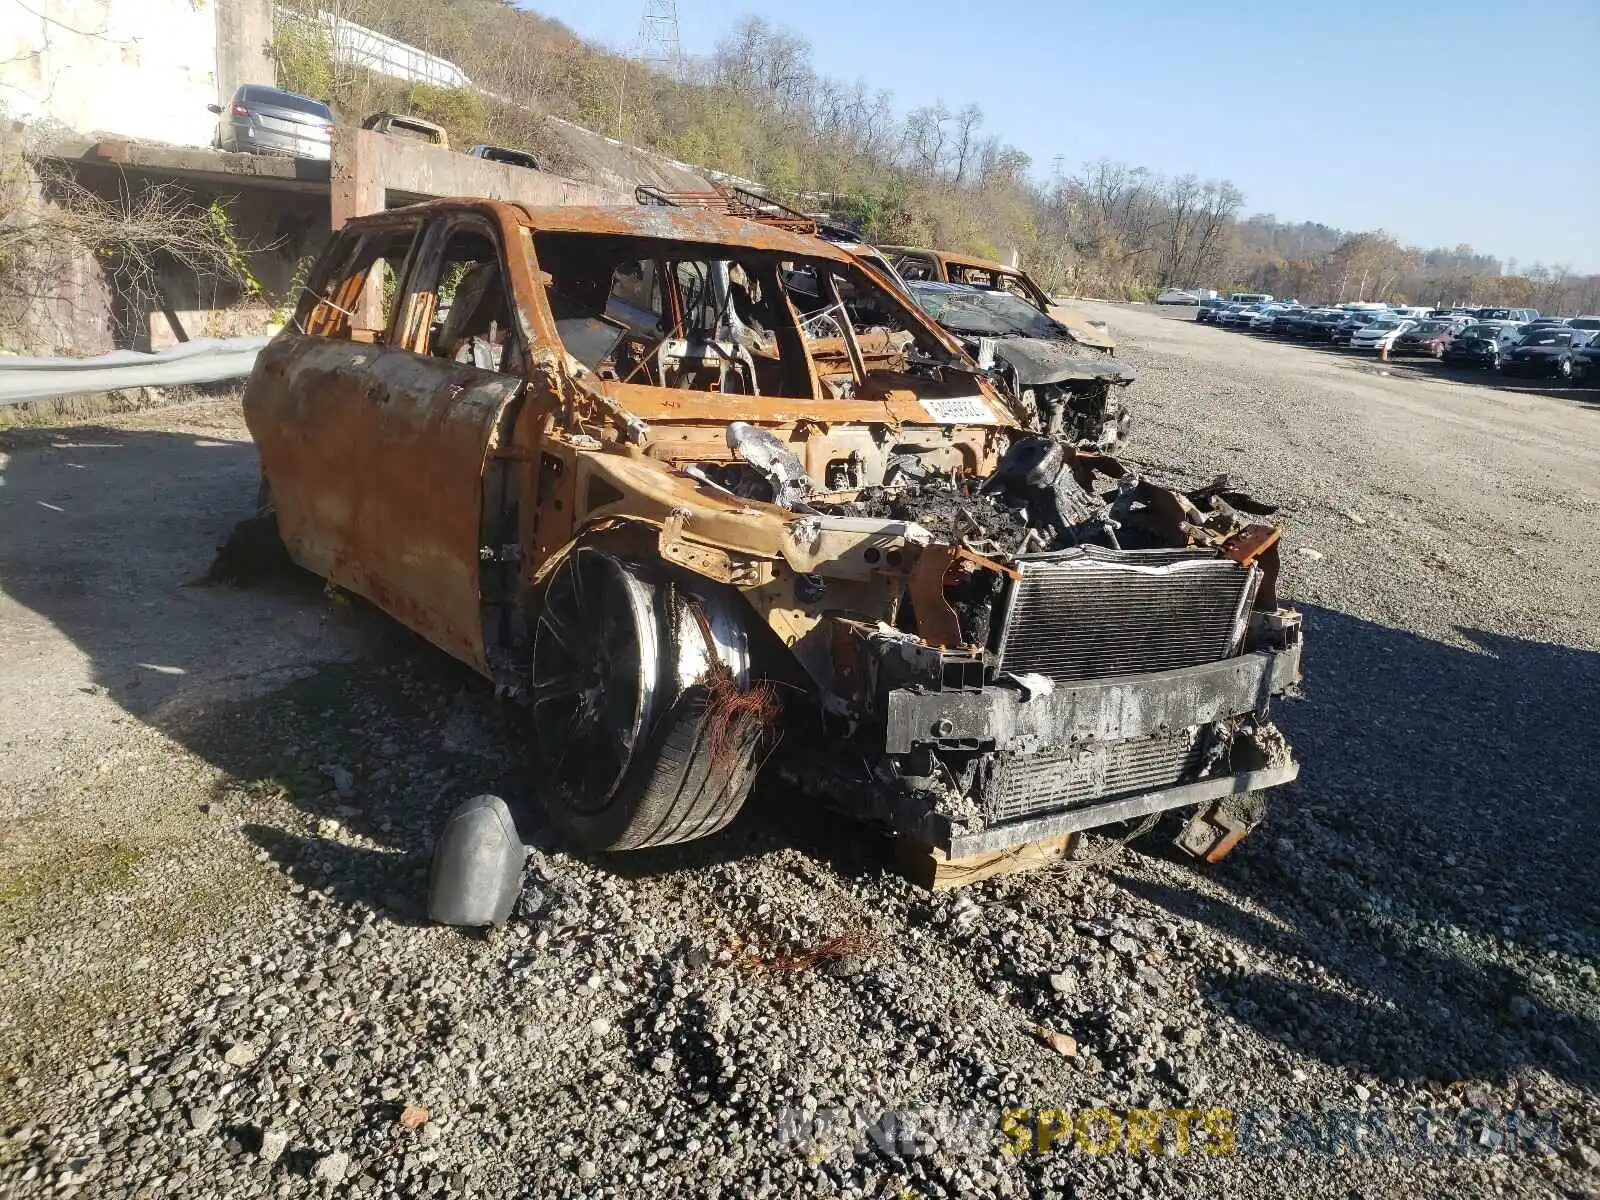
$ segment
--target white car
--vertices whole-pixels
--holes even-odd
[[[1415,320],[1407,318],[1381,318],[1368,325],[1356,330],[1352,336],[1350,345],[1353,350],[1376,351],[1392,348],[1395,340],[1399,335],[1417,324]]]
[[[1156,304],[1168,304],[1197,305],[1203,300],[1213,300],[1217,298],[1217,292],[1213,289],[1190,289],[1168,288],[1159,293],[1156,299]]]

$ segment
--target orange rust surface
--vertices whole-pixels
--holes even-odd
[[[712,422],[721,428],[731,421],[788,424],[801,422],[853,424],[872,423],[948,425],[933,418],[919,401],[919,394],[907,388],[885,388],[881,399],[860,397],[852,400],[812,399],[740,395],[659,388],[648,385],[605,382],[595,385],[629,412],[649,422]],[[918,391],[929,399],[946,398],[963,389],[966,395],[981,397],[994,413],[996,425],[1011,425],[1005,410],[977,387],[966,389],[941,388],[930,382]]]
[[[246,417],[273,492],[281,536],[292,557],[304,567],[369,600],[424,637],[481,671],[486,669],[479,602],[478,568],[483,466],[492,428],[522,382],[380,346],[361,346],[291,334],[277,339],[262,352],[246,405]],[[440,371],[449,372],[455,381],[439,388]]]
[[[1254,524],[1244,528],[1228,540],[1224,548],[1224,555],[1245,566],[1254,565],[1263,554],[1280,541],[1282,530],[1278,525]]]
[[[488,673],[479,578],[486,460],[492,453],[527,465],[514,475],[526,580],[589,521],[635,520],[658,526],[676,514],[687,538],[760,561],[781,562],[790,514],[767,505],[738,500],[675,473],[670,460],[689,450],[695,458],[716,458],[730,420],[759,422],[795,444],[815,471],[854,451],[869,428],[938,427],[938,435],[915,434],[967,473],[987,470],[1015,416],[987,380],[958,372],[945,384],[874,369],[854,399],[827,399],[813,376],[811,397],[748,397],[574,378],[555,333],[533,239],[538,232],[601,234],[671,241],[829,261],[860,271],[854,257],[818,239],[704,210],[664,208],[537,208],[473,199],[440,200],[353,219],[341,234],[345,239],[475,214],[497,228],[508,292],[528,364],[526,378],[493,374],[398,347],[286,331],[263,352],[246,393],[246,415],[273,492],[283,538],[296,562],[369,600],[458,658]],[[994,425],[953,426],[932,418],[920,400],[977,396],[991,409]],[[646,421],[642,441],[627,442],[622,426],[602,418],[608,406]],[[951,645],[960,641],[953,611],[932,605],[921,605]],[[936,593],[953,559],[929,554],[926,582]],[[910,324],[947,346],[955,345],[915,308],[905,307]],[[506,409],[523,404],[509,446],[494,445]],[[364,278],[333,281],[338,302],[353,300]],[[894,356],[897,347],[882,338],[867,345],[868,354]]]
[[[771,251],[801,258],[825,259],[843,263],[854,263],[853,256],[827,242],[767,224],[728,216],[703,208],[678,208],[654,206],[586,207],[578,206],[538,207],[517,206],[524,223],[540,233],[594,233],[696,243],[742,249]]]
[[[916,618],[918,634],[931,645],[948,648],[961,646],[961,634],[958,616],[946,598],[944,588],[946,577],[952,565],[959,560],[961,553],[956,547],[940,545],[925,546],[908,576],[907,584]]]

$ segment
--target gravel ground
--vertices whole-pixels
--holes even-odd
[[[1261,829],[1218,867],[1198,869],[1157,841],[1093,840],[1083,861],[931,897],[886,871],[884,846],[847,824],[797,811],[769,787],[726,834],[705,844],[600,862],[566,853],[531,804],[518,812],[534,854],[518,917],[483,937],[426,925],[420,913],[431,838],[453,802],[487,786],[518,802],[534,792],[513,725],[478,679],[379,616],[300,579],[243,591],[189,587],[253,493],[254,459],[229,401],[130,418],[105,428],[19,435],[0,447],[0,820],[0,1191],[15,1196],[1023,1195],[1328,1196],[1600,1195],[1600,948],[1591,788],[1600,682],[1600,399],[1446,384],[1125,308],[1088,306],[1111,323],[1140,376],[1130,457],[1166,478],[1203,483],[1218,473],[1285,507],[1288,593],[1307,612],[1307,697],[1279,714],[1306,767]],[[1041,1155],[996,1132],[1005,1109],[1026,1134],[1095,1108],[1200,1110],[1162,1120],[1163,1155],[1117,1147],[1097,1117]],[[1560,1139],[1546,1154],[1537,1114],[1554,1111]],[[1417,1146],[1413,1120],[1431,1111],[1433,1143]]]

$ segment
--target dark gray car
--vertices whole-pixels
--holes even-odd
[[[333,115],[327,105],[315,99],[263,85],[247,84],[238,88],[226,112],[219,106],[210,106],[212,110],[225,117],[220,136],[221,149],[245,153],[281,154],[301,158],[327,160],[330,156]]]

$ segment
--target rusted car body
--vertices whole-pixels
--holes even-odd
[[[1300,620],[1275,597],[1279,530],[1262,507],[1220,485],[1185,495],[1140,478],[1115,459],[1034,434],[982,370],[911,302],[842,249],[791,231],[691,208],[539,209],[465,199],[413,206],[348,222],[316,266],[292,324],[262,352],[244,399],[285,547],[299,564],[368,599],[526,704],[547,807],[560,827],[589,848],[626,849],[714,833],[736,814],[759,770],[783,775],[802,794],[955,857],[1185,806],[1197,809],[1185,845],[1213,854],[1254,819],[1240,798],[1293,778],[1299,768],[1268,718],[1269,701],[1299,679]],[[836,321],[820,333],[803,307],[821,297]]]

